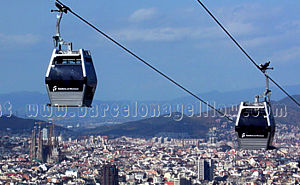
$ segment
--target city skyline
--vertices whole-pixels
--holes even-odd
[[[299,127],[281,124],[277,127],[276,145],[281,147],[274,150],[241,150],[236,148],[235,139],[232,126],[214,128],[217,138],[213,143],[206,139],[177,139],[165,137],[141,138],[124,137],[111,138],[107,136],[91,136],[73,139],[69,138],[62,138],[59,142],[59,148],[65,157],[61,162],[42,163],[35,160],[30,161],[29,152],[31,136],[24,133],[16,135],[7,131],[0,131],[0,182],[45,183],[70,183],[93,184],[103,183],[108,185],[119,184],[137,183],[146,185],[155,184],[179,185],[225,183],[243,184],[247,183],[266,184],[278,183],[283,184],[299,184],[300,173],[299,148]],[[5,134],[9,133],[10,137]]]

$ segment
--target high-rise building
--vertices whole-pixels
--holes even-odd
[[[198,162],[198,176],[199,180],[205,180],[212,181],[214,176],[214,163],[212,159],[199,159]]]
[[[101,185],[118,185],[118,170],[116,166],[116,165],[105,164],[102,168],[101,173]]]

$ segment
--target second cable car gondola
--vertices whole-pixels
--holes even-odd
[[[263,102],[257,102],[251,103],[243,102],[241,103],[236,123],[236,127],[235,129],[237,134],[239,147],[243,149],[268,149],[272,148],[272,144],[274,136],[275,130],[275,123],[270,104],[265,101]]]
[[[79,49],[78,51],[72,51],[72,43],[63,41],[60,35],[60,23],[63,13],[67,13],[66,9],[60,5],[55,3],[59,10],[54,10],[59,13],[57,17],[57,23],[56,27],[57,33],[53,38],[54,38],[55,45],[46,74],[45,82],[50,101],[50,106],[58,106],[81,107],[90,107],[93,99],[97,84],[97,78],[92,59],[90,52],[83,49]],[[67,46],[66,50],[61,49],[63,46]]]
[[[273,143],[272,145],[275,132],[275,123],[270,102],[270,94],[268,76],[266,72],[267,69],[273,69],[268,67],[270,62],[267,63],[260,66],[261,70],[264,72],[266,79],[266,88],[264,94],[257,96],[254,103],[241,102],[238,113],[236,123],[235,129],[238,140],[238,144],[240,148],[245,149],[274,149]],[[260,102],[260,98],[264,98],[264,100]]]

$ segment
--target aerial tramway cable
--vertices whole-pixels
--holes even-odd
[[[183,86],[181,85],[170,77],[156,68],[154,66],[147,62],[132,51],[127,48],[118,42],[110,36],[102,31],[92,24],[76,13],[67,6],[63,4],[60,0],[56,0],[62,7],[65,11],[68,11],[85,23],[101,34],[108,39],[134,57],[140,61],[153,70],[158,73],[177,86],[192,96],[200,101],[226,118],[230,121],[233,121],[233,119],[228,116],[224,113],[222,112],[218,109],[211,105]]]
[[[300,103],[285,90],[274,80],[268,75],[266,75],[262,69],[260,67],[255,61],[245,50],[237,41],[229,32],[212,13],[201,1],[202,0],[197,0],[198,2],[204,9],[212,18],[219,26],[228,36],[235,44],[246,56],[255,66],[258,69],[271,81],[285,94],[300,107]]]

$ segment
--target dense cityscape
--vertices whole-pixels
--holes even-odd
[[[0,184],[14,183],[23,184],[166,184],[170,185],[207,184],[300,184],[300,170],[299,165],[300,147],[299,143],[300,133],[299,127],[295,126],[278,124],[275,139],[276,150],[237,150],[236,138],[233,127],[224,122],[218,127],[211,128],[206,139],[174,139],[165,137],[143,138],[134,138],[126,137],[110,138],[106,136],[88,136],[75,139],[65,138],[61,135],[53,137],[54,131],[50,126],[49,132],[36,128],[32,135],[12,134],[7,131],[1,132],[0,147]],[[43,147],[34,149],[32,143]],[[52,151],[49,155],[43,150],[48,147],[47,151]]]

